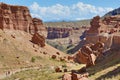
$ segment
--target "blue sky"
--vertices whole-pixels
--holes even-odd
[[[116,8],[120,7],[120,0],[0,0],[0,2],[9,3],[7,4],[22,5],[27,6],[30,10],[32,16],[35,17],[41,18],[44,21],[55,21],[59,20],[57,21],[68,20],[78,20],[92,18],[94,16],[98,15],[102,16],[106,13]]]

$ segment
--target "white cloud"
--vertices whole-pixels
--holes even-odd
[[[113,8],[107,7],[97,7],[93,5],[87,4],[85,4],[81,2],[79,2],[70,6],[60,5],[62,4],[56,4],[48,7],[44,7],[40,6],[37,2],[34,2],[30,7],[31,12],[33,17],[36,17],[41,18],[45,21],[52,20],[74,20],[82,18],[81,19],[83,18],[81,17],[88,18],[92,18],[94,16],[99,15],[101,16],[110,11],[114,9]]]

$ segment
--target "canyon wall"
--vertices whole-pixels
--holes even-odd
[[[120,42],[120,35],[119,37],[120,33],[120,15],[116,15],[116,16],[105,17],[104,19],[100,19],[100,18],[101,17],[97,16],[92,19],[90,25],[91,23],[91,28],[90,26],[89,30],[87,30],[85,35],[86,37],[86,43],[94,43],[99,42],[99,41],[104,43],[105,44],[105,48],[104,49],[114,48],[119,46],[120,45],[119,40]]]
[[[10,5],[4,3],[0,3],[0,29],[8,29],[21,30],[27,32],[31,34],[34,34],[36,32],[40,33],[41,35],[41,33],[45,36],[47,36],[47,31],[45,27],[43,25],[42,20],[36,18],[32,18],[30,14],[30,12],[28,8],[24,6]]]
[[[62,38],[71,37],[69,36],[73,35],[78,31],[82,31],[84,29],[85,31],[86,27],[85,28],[83,27],[78,28],[72,27],[48,27],[47,29],[48,33],[47,38],[50,39]]]
[[[53,27],[49,27],[47,28],[48,32],[47,38],[50,39],[61,38],[65,38],[70,36],[71,34],[72,36],[72,28],[59,28],[55,27],[57,28]]]

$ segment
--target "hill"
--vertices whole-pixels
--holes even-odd
[[[109,16],[120,15],[120,7],[118,8],[113,10],[105,14],[104,16]]]
[[[90,20],[89,19],[87,20],[74,21],[68,21],[54,22],[45,22],[44,24],[48,27],[75,27],[88,26],[90,25]]]
[[[39,46],[34,44],[30,41],[32,37],[32,35],[30,35],[30,34],[23,31],[15,30],[3,30],[5,31],[0,30],[0,46],[1,44],[0,51],[0,75],[6,73],[6,71],[14,71],[14,70],[23,68],[28,67],[43,66],[47,65],[48,66],[58,66],[65,63],[62,63],[64,62],[59,61],[58,55],[59,57],[63,57],[67,55],[62,52],[52,47],[47,44],[46,45],[46,46],[42,48],[43,47],[39,47]],[[53,56],[51,55],[55,55],[57,56],[57,60],[53,60],[51,57]],[[60,55],[55,54],[58,52]],[[14,38],[13,36],[14,34]]]
[[[104,56],[101,56],[103,57],[96,62],[97,64],[94,66],[88,69],[89,72],[91,76],[90,75],[90,79],[95,80],[119,80],[120,78],[120,58],[119,60],[120,56],[120,50],[118,49],[113,49],[115,50],[111,50],[105,53]]]

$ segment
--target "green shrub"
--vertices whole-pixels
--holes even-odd
[[[31,59],[31,63],[32,61],[34,63],[36,59],[34,58],[36,57],[32,57]]]

